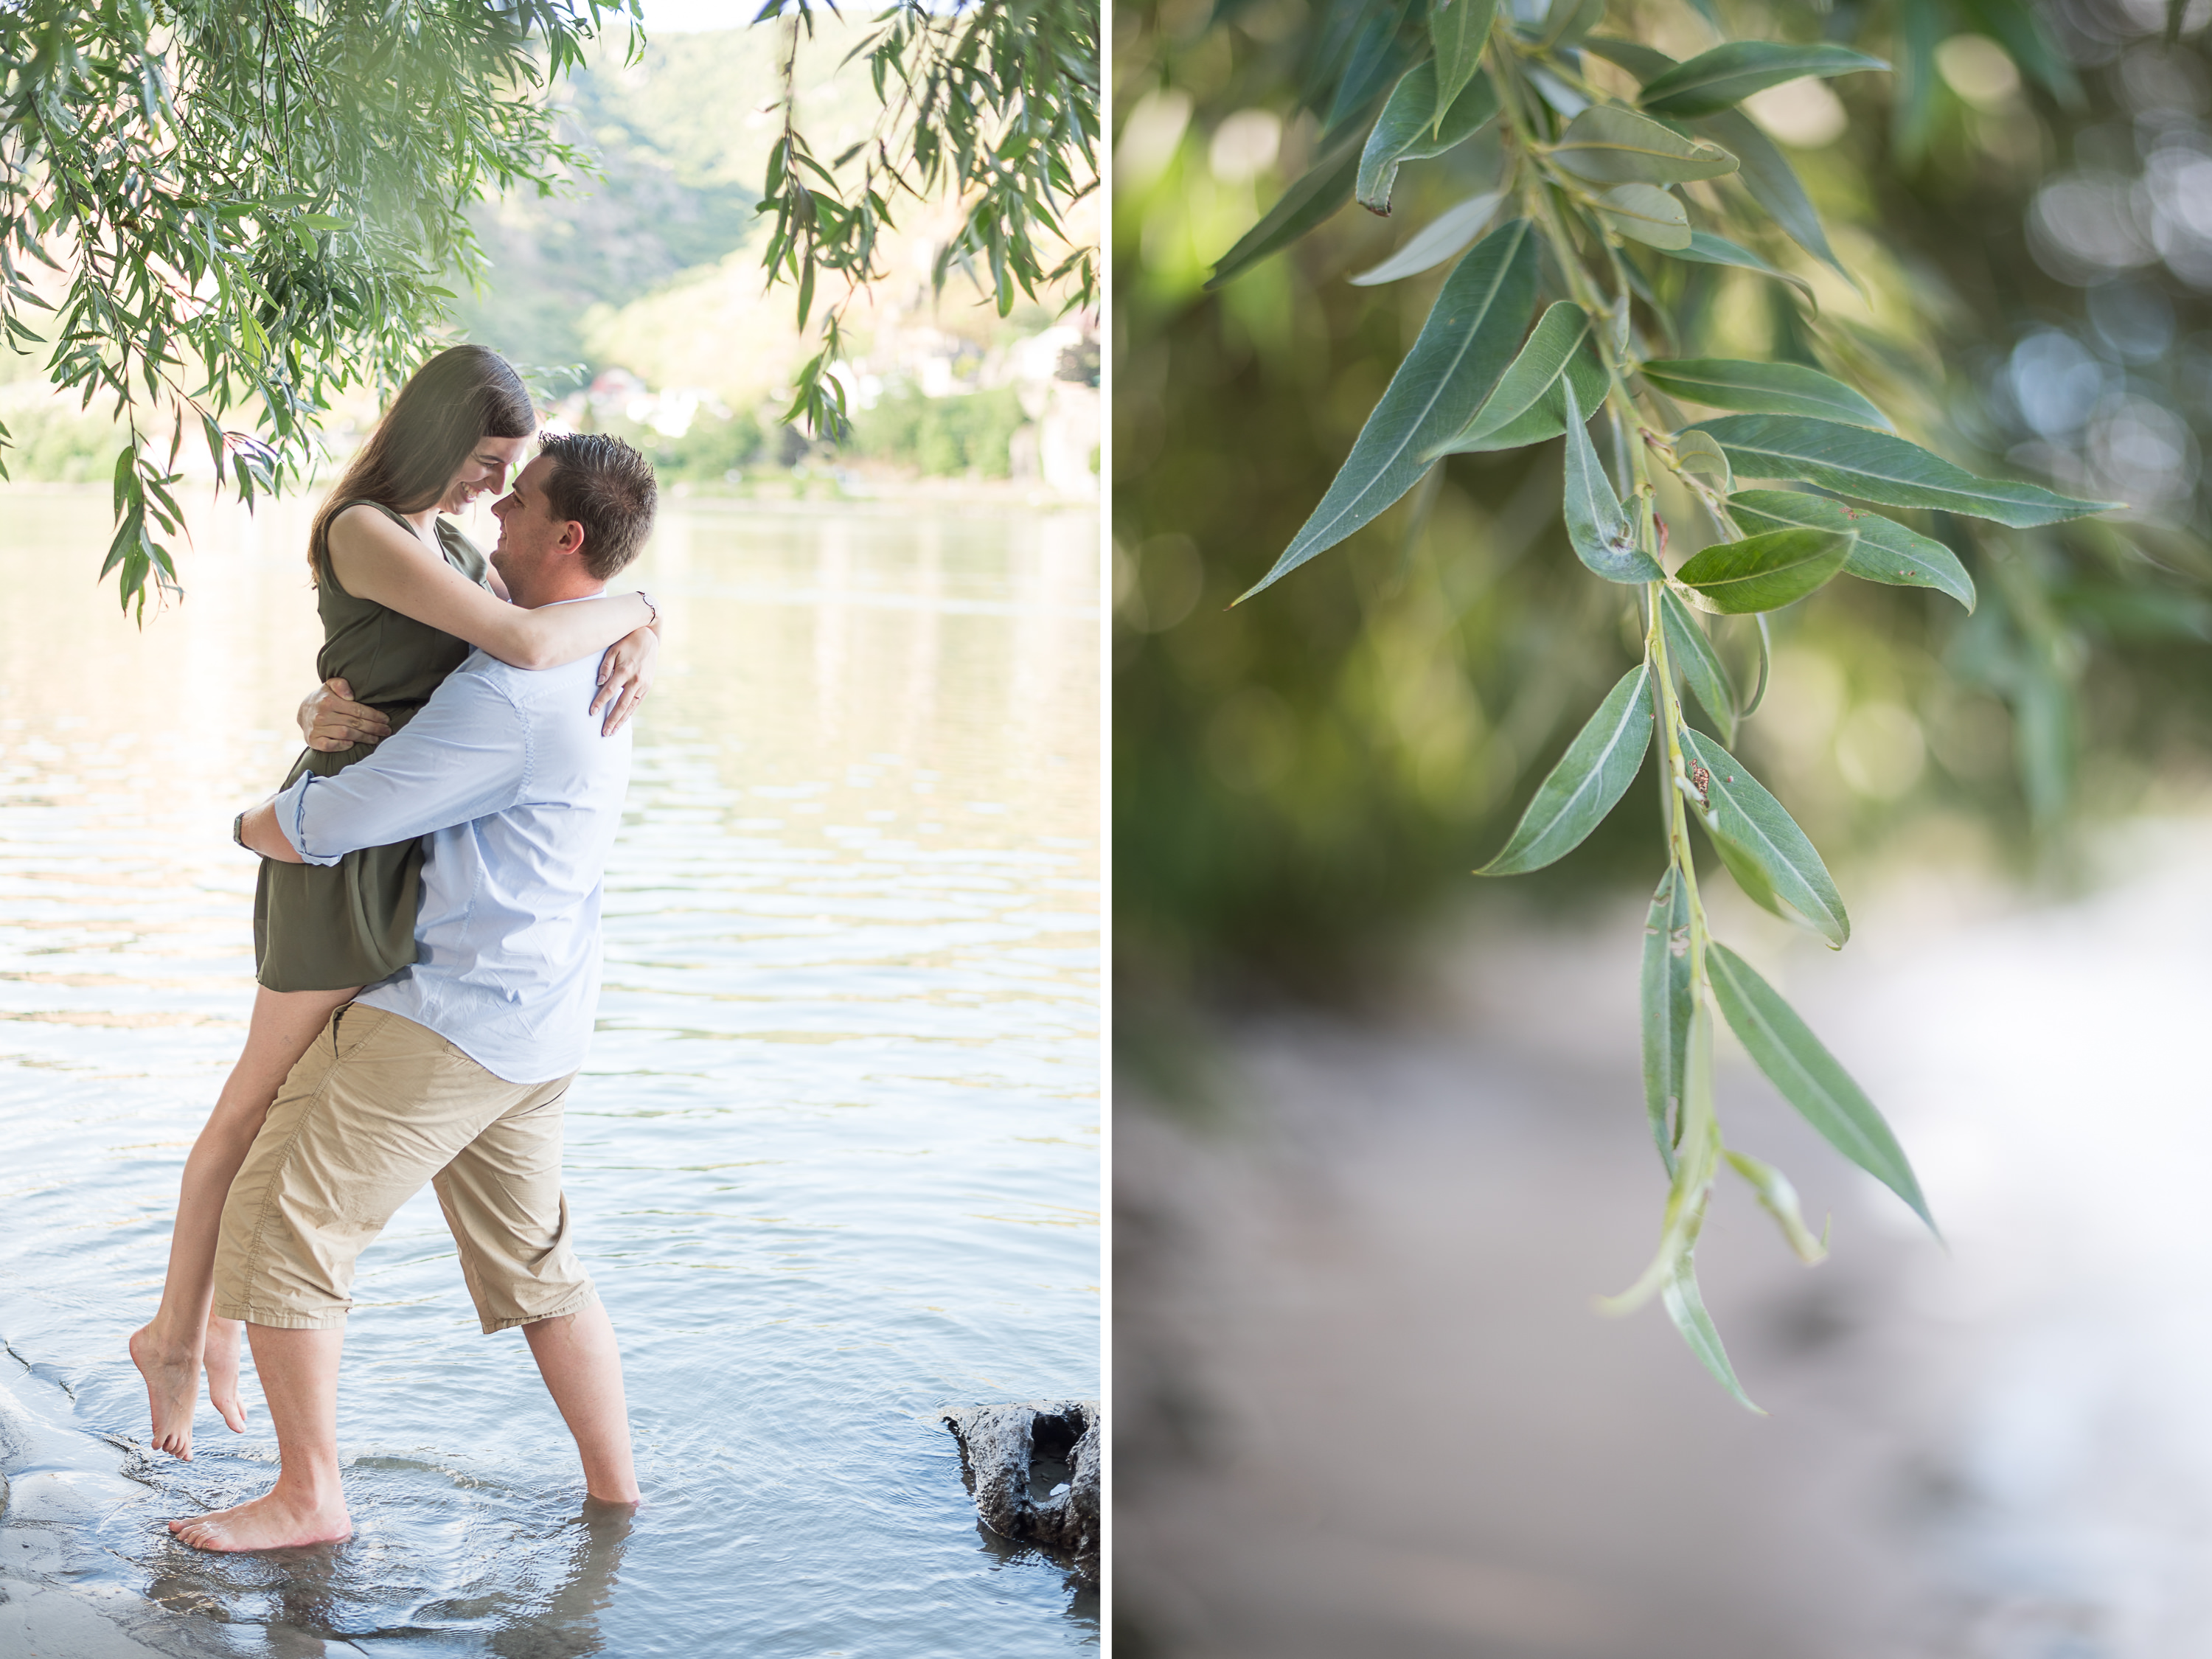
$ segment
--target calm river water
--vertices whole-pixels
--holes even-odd
[[[155,1305],[182,1160],[240,1042],[250,1002],[252,860],[228,844],[229,815],[282,779],[317,642],[300,505],[201,513],[185,602],[137,631],[92,580],[110,532],[104,495],[0,493],[0,1466],[10,1486],[0,1529],[0,1650],[40,1638],[54,1659],[159,1654],[1033,1655],[1097,1644],[1094,1601],[1070,1595],[1059,1569],[981,1535],[939,1406],[1098,1392],[1097,520],[1045,509],[671,502],[636,577],[666,608],[662,677],[639,731],[628,815],[608,872],[605,984],[594,1047],[568,1109],[568,1191],[584,1254],[623,1337],[647,1505],[631,1523],[586,1525],[573,1450],[516,1334],[480,1337],[434,1199],[415,1200],[363,1260],[339,1406],[356,1538],[286,1558],[208,1558],[173,1543],[161,1519],[248,1496],[274,1472],[264,1412],[234,1438],[203,1403],[191,1466],[143,1455],[146,1405],[123,1339]]]

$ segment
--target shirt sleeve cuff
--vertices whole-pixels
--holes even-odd
[[[303,775],[296,783],[276,795],[272,803],[276,825],[307,865],[328,867],[340,862],[343,854],[321,855],[309,848],[306,823],[306,811],[310,787],[324,780],[311,772]]]

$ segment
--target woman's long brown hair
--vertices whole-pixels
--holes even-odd
[[[486,437],[526,438],[537,429],[534,410],[527,391],[512,367],[495,352],[477,344],[448,348],[430,358],[410,378],[318,510],[310,536],[309,562],[319,580],[329,524],[341,508],[363,500],[376,501],[404,514],[420,512],[436,504],[479,442]]]

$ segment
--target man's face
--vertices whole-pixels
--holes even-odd
[[[556,467],[550,458],[541,455],[532,459],[516,478],[512,489],[490,507],[500,526],[500,535],[490,561],[518,601],[539,584],[539,580],[556,558],[574,553],[580,543],[580,526],[554,518],[544,487]]]

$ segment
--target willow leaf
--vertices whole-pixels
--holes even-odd
[[[1855,388],[1808,367],[1792,363],[1711,358],[1685,360],[1653,360],[1641,366],[1644,378],[1669,395],[1709,406],[1738,411],[1802,415],[1891,430],[1889,420]]]
[[[1708,232],[1692,230],[1687,245],[1665,249],[1672,257],[1686,261],[1745,269],[1796,288],[1817,310],[1817,298],[1810,284],[1802,278],[1777,268],[1759,256],[1728,240]]]
[[[1856,539],[1854,532],[1808,528],[1794,528],[1768,532],[1736,541],[1715,544],[1692,556],[1674,574],[1675,581],[1697,592],[1711,608],[1724,614],[1741,615],[1776,611],[1816,591],[1840,571]]]
[[[1490,393],[1514,352],[1534,308],[1537,265],[1535,241],[1528,221],[1516,220],[1498,228],[1474,248],[1446,280],[1413,346],[1399,367],[1319,505],[1266,576],[1240,598],[1249,598],[1371,521],[1407,492],[1431,464],[1424,458],[1439,440],[1462,428]]]
[[[1464,433],[1439,447],[1436,453],[1498,452],[1517,448],[1559,436],[1566,430],[1566,390],[1571,386],[1578,407],[1595,408],[1603,399],[1609,378],[1591,343],[1587,341],[1570,357],[1564,374],[1540,398],[1537,404],[1499,428],[1474,437]]]
[[[1732,108],[1703,118],[1695,125],[1723,143],[1740,162],[1740,177],[1755,203],[1802,247],[1856,285],[1856,281],[1835,256],[1817,214],[1785,155],[1747,115]]]
[[[1750,533],[1793,526],[1856,531],[1857,539],[1844,566],[1844,574],[1884,584],[1931,588],[1950,596],[1972,612],[1977,601],[1976,586],[1954,553],[1942,543],[1874,513],[1824,496],[1794,491],[1753,490],[1730,496],[1729,509],[1740,526]]]
[[[1678,1264],[1693,1247],[1718,1167],[1722,1149],[1712,1097],[1712,1013],[1703,999],[1692,998],[1683,1065],[1680,1134],[1658,1248],[1639,1279],[1619,1295],[1597,1300],[1599,1311],[1616,1316],[1636,1310],[1674,1279]]]
[[[1749,896],[1778,915],[1784,905],[1838,949],[1849,939],[1850,922],[1839,894],[1816,849],[1785,810],[1723,746],[1691,728],[1684,728],[1680,739],[1686,757],[1705,769],[1710,811],[1700,818],[1723,860]]]
[[[1703,1302],[1694,1272],[1692,1253],[1686,1249],[1678,1258],[1673,1272],[1661,1291],[1662,1304],[1691,1351],[1738,1403],[1755,1414],[1766,1415],[1746,1394],[1735,1373],[1717,1329]]]
[[[1600,104],[1589,106],[1573,118],[1550,152],[1555,164],[1586,180],[1607,185],[1627,183],[1668,184],[1715,178],[1737,170],[1736,158],[1719,145],[1697,141],[1667,125],[1620,106]]]
[[[1498,876],[1522,873],[1550,865],[1580,844],[1617,804],[1641,767],[1654,724],[1647,665],[1640,664],[1620,680],[1540,786],[1504,849],[1474,874]]]
[[[1465,199],[1439,215],[1436,220],[1410,238],[1403,247],[1379,264],[1346,278],[1352,285],[1379,285],[1424,272],[1455,256],[1474,241],[1504,199],[1503,191],[1489,191]]]
[[[1636,41],[1607,36],[1589,36],[1582,42],[1582,49],[1620,65],[1642,82],[1647,82],[1674,68],[1679,61],[1665,53]]]
[[[1808,76],[1827,77],[1861,71],[1888,70],[1887,62],[1837,45],[1731,40],[1668,70],[1644,83],[1639,102],[1652,113],[1680,117],[1702,116],[1730,107],[1753,94],[1775,85]]]
[[[1398,82],[1363,146],[1355,181],[1355,197],[1361,205],[1377,215],[1388,216],[1400,158],[1417,138],[1429,135],[1436,123],[1434,63],[1425,60],[1412,67]]]
[[[1538,43],[1542,50],[1550,51],[1576,44],[1604,16],[1604,0],[1551,0],[1537,28]]]
[[[1323,143],[1328,145],[1340,134],[1367,116],[1418,55],[1414,40],[1403,27],[1407,8],[1404,0],[1366,0],[1351,9],[1355,18],[1348,51],[1321,72],[1324,83],[1330,69],[1337,69],[1334,90],[1322,119]]]
[[[1879,1111],[1787,1003],[1741,957],[1717,942],[1708,945],[1707,960],[1715,994],[1730,1028],[1762,1072],[1805,1120],[1838,1151],[1890,1188],[1935,1232],[1935,1224],[1909,1161]]]
[[[1630,183],[1613,186],[1597,198],[1593,205],[1604,223],[1624,236],[1664,251],[1674,251],[1687,244],[1692,234],[1683,204],[1664,188],[1649,184]]]
[[[1430,9],[1429,28],[1435,52],[1436,90],[1445,110],[1449,110],[1463,91],[1477,82],[1480,58],[1492,25],[1498,0],[1443,0]]]
[[[1686,1046],[1692,1000],[1688,956],[1690,921],[1686,885],[1671,866],[1656,890],[1648,915],[1640,972],[1643,1078],[1649,1123],[1658,1153],[1670,1177],[1674,1172],[1674,1125],[1680,1121]]]
[[[1362,149],[1354,194],[1362,205],[1378,214],[1388,216],[1398,165],[1404,161],[1433,158],[1463,143],[1496,116],[1498,106],[1494,88],[1486,77],[1469,83],[1439,121],[1436,109],[1437,72],[1434,63],[1425,61],[1407,71],[1393,91]]]
[[[2072,499],[2033,484],[1981,478],[1896,435],[1814,417],[1745,414],[1698,422],[1725,447],[1740,476],[1802,480],[1848,496],[1889,506],[1941,510],[1990,520],[2016,528],[2031,528],[2106,511],[2117,505]]]
[[[1589,335],[1589,319],[1577,304],[1562,301],[1549,307],[1468,428],[1437,453],[1456,453],[1460,439],[1477,440],[1490,435],[1536,407],[1565,373],[1568,362]]]
[[[1664,574],[1653,559],[1636,545],[1634,525],[1624,511],[1589,440],[1580,404],[1569,376],[1565,382],[1565,521],[1574,551],[1589,570],[1609,581],[1636,584],[1661,580]]]
[[[1463,86],[1444,109],[1431,135],[1419,138],[1402,153],[1401,160],[1424,160],[1440,156],[1473,138],[1496,118],[1499,106],[1494,85],[1486,77],[1479,76]]]
[[[1936,125],[1940,73],[1936,55],[1950,21],[1942,5],[1932,4],[1904,8],[1898,18],[1897,45],[1902,61],[1893,94],[1891,147],[1902,162],[1914,171],[1925,157]]]
[[[1758,649],[1756,679],[1751,698],[1741,706],[1740,718],[1747,719],[1756,713],[1762,703],[1771,681],[1772,649],[1771,629],[1767,618],[1762,614],[1754,618],[1757,629]]]
[[[1721,481],[1723,493],[1734,490],[1733,469],[1723,447],[1701,430],[1692,429],[1676,434],[1674,440],[1676,466],[1680,471],[1701,472]]]
[[[1723,744],[1733,744],[1738,714],[1732,681],[1705,631],[1671,590],[1662,590],[1662,617],[1671,662],[1714,725]]]
[[[1204,286],[1208,291],[1220,287],[1261,260],[1283,249],[1328,220],[1351,199],[1358,173],[1363,135],[1356,129],[1340,137],[1306,173],[1292,183],[1264,216],[1221,258]]]

